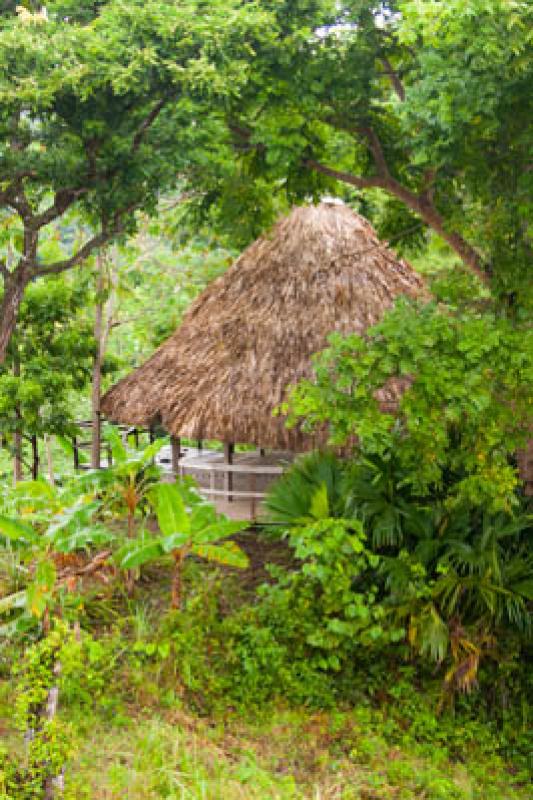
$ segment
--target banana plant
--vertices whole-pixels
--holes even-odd
[[[182,568],[187,555],[193,555],[214,562],[239,568],[246,568],[248,561],[246,554],[232,541],[228,541],[228,537],[246,528],[247,522],[230,520],[223,515],[217,514],[213,506],[203,500],[189,483],[159,484],[151,494],[161,535],[155,536],[144,530],[135,540],[129,541],[117,552],[118,564],[125,569],[133,569],[169,554],[173,557],[171,608],[180,608],[182,600]]]
[[[46,619],[56,602],[58,590],[62,584],[57,575],[58,554],[70,554],[109,546],[116,537],[116,533],[97,520],[103,503],[91,493],[83,491],[72,503],[71,488],[65,489],[54,487],[42,480],[27,482],[21,486],[13,500],[13,510],[18,517],[0,515],[0,547],[17,555],[17,584],[14,591],[0,599],[0,615],[8,619],[8,623],[0,630],[6,634],[25,626],[29,618]],[[64,506],[67,500],[71,502],[70,506]]]
[[[115,428],[109,428],[104,435],[111,448],[114,463],[106,469],[95,471],[87,479],[100,487],[100,493],[103,499],[104,510],[115,518],[125,517],[128,538],[134,538],[136,523],[139,518],[143,519],[149,511],[148,494],[161,477],[161,471],[153,462],[155,456],[166,443],[168,439],[158,439],[142,450],[131,450],[122,440]]]

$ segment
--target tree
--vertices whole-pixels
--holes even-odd
[[[57,275],[82,263],[90,254],[116,237],[134,230],[136,210],[153,211],[160,193],[191,172],[210,139],[219,136],[223,127],[211,111],[237,92],[248,72],[248,62],[256,41],[271,37],[268,15],[251,4],[228,0],[206,3],[201,0],[164,4],[151,0],[86,2],[53,0],[41,11],[40,4],[5,2],[0,13],[0,179],[0,225],[16,226],[16,249],[14,260],[0,253],[3,294],[0,310],[0,361],[4,360],[26,287],[38,277]],[[81,243],[73,243],[69,255],[56,261],[41,252],[42,235],[48,226],[66,218],[75,211],[83,213],[93,229]]]
[[[287,408],[292,423],[303,420],[309,430],[326,425],[333,445],[353,446],[370,459],[392,453],[402,472],[401,485],[412,489],[415,494],[445,496],[449,505],[467,504],[492,511],[510,513],[517,504],[518,477],[513,455],[525,444],[531,430],[531,387],[533,383],[533,333],[515,326],[508,319],[436,303],[414,306],[404,300],[391,309],[379,323],[362,336],[331,334],[329,347],[315,357],[314,379],[302,382],[293,389]],[[391,382],[404,389],[394,408],[385,413],[375,397],[378,392],[391,388]]]
[[[73,393],[84,388],[90,379],[94,345],[90,326],[79,315],[88,299],[88,291],[81,285],[74,286],[62,276],[48,278],[28,288],[19,310],[21,325],[9,343],[4,364],[0,366],[0,433],[6,439],[11,438],[14,445],[15,467],[15,480],[22,479],[22,436],[36,437],[48,434],[67,434],[72,432],[73,421],[70,406]]]
[[[353,0],[311,3],[306,0],[276,0],[269,4],[278,17],[278,39],[258,51],[246,89],[228,111],[228,126],[239,161],[231,176],[219,170],[218,203],[225,204],[230,192],[237,202],[247,200],[255,215],[261,196],[267,196],[262,207],[272,204],[266,186],[294,201],[333,190],[353,199],[355,193],[380,190],[390,196],[393,213],[403,208],[405,230],[417,226],[417,220],[441,236],[469,269],[508,306],[531,304],[531,219],[533,187],[531,152],[533,109],[531,91],[533,68],[530,56],[533,4],[503,0],[432,2]],[[243,180],[249,183],[247,199],[242,192]]]

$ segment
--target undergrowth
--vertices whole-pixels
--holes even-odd
[[[371,650],[362,645],[335,670],[312,660],[305,642],[306,609],[285,606],[292,598],[273,581],[256,594],[229,570],[222,571],[189,561],[184,573],[186,603],[181,611],[167,611],[168,572],[164,562],[143,576],[133,600],[118,586],[96,587],[84,597],[81,636],[64,657],[61,691],[61,718],[72,732],[71,757],[66,767],[66,798],[95,799],[180,798],[317,798],[430,800],[527,800],[532,746],[528,713],[532,682],[518,659],[509,658],[505,665],[487,663],[480,672],[477,692],[460,696],[438,713],[443,681],[400,648]],[[2,651],[1,713],[6,741],[14,747],[21,744],[9,722],[15,683],[8,667],[19,657],[16,645]]]

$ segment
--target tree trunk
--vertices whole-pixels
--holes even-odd
[[[51,438],[49,434],[45,434],[45,446],[47,462],[48,472],[48,476],[49,482],[53,485],[55,485],[55,480],[53,462],[52,446],[52,442]]]
[[[64,785],[64,768],[62,768],[57,775],[46,778],[44,784],[44,800],[54,800],[63,795]],[[59,701],[59,686],[55,685],[49,688],[44,715],[45,719],[50,722],[57,716]],[[60,662],[56,662],[54,669],[54,676],[57,676],[58,683],[61,672],[61,666]]]
[[[171,595],[171,605],[172,609],[180,609],[182,600],[182,567],[186,554],[185,550],[183,548],[173,552],[174,563],[172,576]]]
[[[25,270],[20,267],[10,274],[9,278],[4,278],[4,294],[0,308],[0,365],[5,361],[8,346],[16,325],[18,313],[25,289],[29,282],[30,276]]]
[[[107,346],[107,342],[111,327],[116,294],[117,274],[116,265],[112,263],[110,278],[111,288],[106,301],[103,297],[105,286],[105,274],[106,260],[100,253],[97,260],[98,267],[97,288],[97,302],[95,310],[94,333],[97,348],[93,364],[92,379],[92,399],[91,406],[92,432],[91,455],[91,467],[98,470],[101,465],[101,423],[100,406],[102,366]]]
[[[175,480],[179,475],[179,464],[181,453],[181,440],[179,437],[171,436],[171,451],[172,473]]]
[[[23,437],[21,429],[22,419],[20,407],[17,403],[15,408],[16,426],[13,439],[14,445],[13,477],[15,486],[19,482],[23,480]],[[20,377],[20,362],[17,354],[15,354],[13,370],[13,374],[16,378]]]
[[[101,387],[102,351],[102,327],[104,304],[102,297],[104,285],[104,259],[100,256],[98,258],[97,301],[95,309],[94,334],[96,345],[96,351],[93,363],[92,380],[91,414],[92,430],[91,453],[91,467],[98,470],[101,465],[101,427],[100,404]]]
[[[23,441],[22,434],[17,430],[14,435],[14,456],[13,465],[14,467],[13,478],[15,486],[19,482],[23,480],[23,469],[22,446]]]
[[[39,473],[39,457],[38,440],[36,435],[32,435],[31,439],[32,455],[32,479],[37,481]]]
[[[524,492],[527,497],[533,497],[533,439],[527,443],[525,448],[518,453],[518,466],[520,476],[524,483]]]

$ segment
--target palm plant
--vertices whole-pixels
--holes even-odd
[[[270,488],[265,502],[265,506],[272,520],[288,525],[300,524],[327,517],[343,516],[344,499],[343,494],[344,479],[346,466],[336,455],[328,451],[315,451],[297,459],[294,463]]]
[[[346,469],[342,489],[345,500],[345,511],[347,516],[354,517],[362,522],[369,536],[373,549],[394,548],[407,544],[417,535],[431,528],[432,509],[430,505],[414,495],[406,473],[401,467],[392,450],[380,455],[365,456],[350,464]]]
[[[495,515],[484,514],[480,526],[469,539],[449,539],[441,563],[444,573],[436,583],[435,592],[443,611],[448,617],[457,616],[466,621],[483,619],[492,627],[504,624],[529,633],[532,626],[531,610],[528,605],[533,599],[533,554],[528,553],[526,539],[533,531],[533,518],[525,515],[515,518],[501,514]]]

